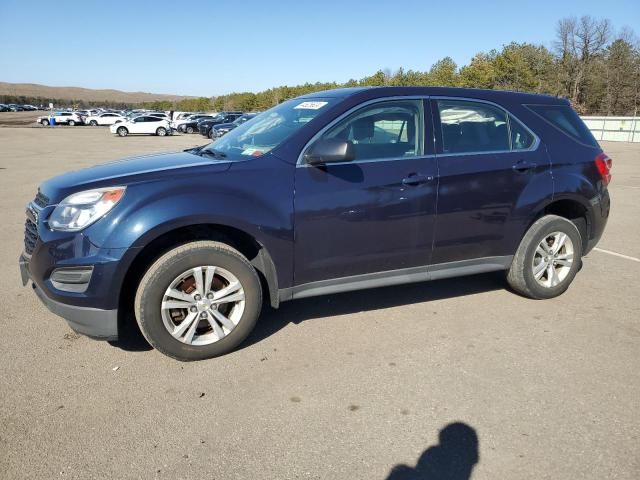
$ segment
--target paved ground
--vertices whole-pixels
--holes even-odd
[[[5,314],[0,319],[0,464],[1,478],[50,478],[383,479],[400,463],[392,478],[435,478],[439,476],[416,477],[414,467],[422,455],[421,468],[433,472],[457,456],[459,464],[473,469],[472,479],[637,479],[640,471],[640,263],[597,251],[590,254],[569,293],[550,301],[529,301],[507,291],[499,275],[487,275],[296,301],[266,314],[254,336],[239,351],[212,361],[186,364],[175,362],[138,343],[119,347],[75,336],[62,320],[50,315],[29,290],[21,287],[16,262],[22,246],[24,206],[33,196],[38,183],[53,174],[130,154],[184,148],[201,142],[196,136],[115,138],[102,128],[61,128],[53,129],[0,129],[0,269],[0,288]],[[613,214],[600,248],[640,258],[640,145],[608,144],[604,146],[614,159]],[[440,445],[437,436],[447,426]]]
[[[22,112],[0,112],[0,127],[37,127],[36,119],[40,116],[44,116],[49,114],[49,111],[24,111]]]

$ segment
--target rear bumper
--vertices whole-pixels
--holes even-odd
[[[586,249],[583,253],[583,256],[587,254],[597,245],[603,234],[609,218],[610,210],[610,197],[607,189],[593,201],[590,230],[590,237],[587,243]]]
[[[35,293],[40,300],[52,313],[65,319],[71,328],[77,332],[96,339],[107,340],[118,340],[118,309],[106,310],[82,306],[72,305],[54,300],[47,295],[32,279],[28,268],[29,262],[26,257],[21,256],[19,260],[19,266],[23,285],[25,286],[31,281],[32,287]]]

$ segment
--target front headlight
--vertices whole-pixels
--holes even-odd
[[[55,230],[68,231],[77,231],[87,227],[105,215],[120,201],[124,194],[126,187],[111,187],[85,191],[73,194],[65,198],[61,203],[57,205],[50,217],[48,222],[50,227]]]

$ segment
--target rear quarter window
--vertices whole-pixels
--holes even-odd
[[[526,105],[526,107],[555,127],[578,142],[594,147],[599,147],[599,146],[594,136],[575,111],[568,105]]]

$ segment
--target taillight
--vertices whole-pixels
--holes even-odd
[[[595,159],[595,164],[601,176],[604,185],[607,186],[610,182],[612,177],[610,171],[612,167],[612,159],[604,153],[600,153]]]

